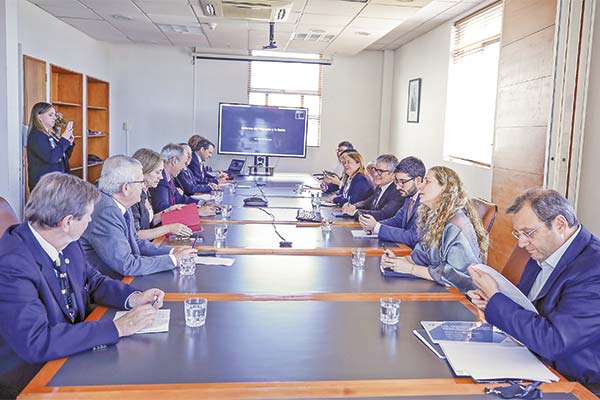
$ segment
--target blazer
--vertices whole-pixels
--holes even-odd
[[[208,184],[204,184],[198,183],[197,179],[190,170],[187,168],[181,171],[175,179],[175,185],[183,190],[185,195],[190,196],[196,193],[210,193],[212,189]]]
[[[372,195],[364,200],[357,202],[353,204],[357,209],[359,211],[373,216],[378,221],[394,216],[404,203],[405,199],[396,188],[393,181],[386,189],[375,206],[375,203],[380,193],[380,188],[375,189]],[[358,220],[358,211],[355,215],[355,219]]]
[[[32,190],[43,175],[52,172],[57,172],[70,173],[69,160],[75,143],[71,144],[67,139],[62,138],[58,139],[38,130],[34,130],[28,135],[27,144],[28,170],[28,175],[29,189]]]
[[[150,214],[146,206],[146,202],[149,198],[149,194],[147,190],[142,190],[141,197],[140,201],[132,206],[130,208],[132,215],[135,229],[136,233],[137,231],[150,229],[152,226],[150,219]]]
[[[420,202],[420,196],[417,196],[413,207],[410,216],[407,217],[408,210],[410,206],[410,197],[406,198],[405,202],[398,212],[393,217],[379,221],[380,225],[378,233],[378,238],[381,240],[402,243],[412,248],[415,246],[418,241],[417,216],[417,212]]]
[[[482,259],[474,227],[462,209],[456,212],[445,225],[441,240],[440,245],[427,248],[420,240],[415,247],[410,256],[415,264],[427,267],[430,274],[434,281],[441,285],[454,287],[464,293],[475,288],[467,269],[472,264],[482,263]]]
[[[196,200],[184,194],[180,194],[175,188],[174,182],[172,187],[167,179],[166,171],[163,171],[163,176],[156,188],[150,188],[149,191],[151,198],[151,202],[154,212],[158,213],[165,210],[175,204],[186,204],[197,203]]]
[[[196,178],[196,182],[199,184],[218,183],[218,180],[207,173],[213,171],[210,167],[205,165],[205,163],[201,163],[196,152],[192,156],[191,161],[187,168],[192,172],[192,175]]]
[[[570,380],[576,380],[584,384],[600,382],[600,337],[598,333],[600,326],[600,241],[582,226],[580,231],[561,258],[546,282],[534,304],[539,314],[524,309],[501,293],[495,294],[488,302],[485,311],[486,320],[514,337],[540,356],[560,373]],[[525,268],[518,287],[524,294],[528,294],[541,268],[534,259],[530,259]]]
[[[125,217],[111,196],[103,192],[92,213],[92,220],[80,240],[81,244],[89,263],[103,273],[115,277],[146,275],[171,269],[175,267],[170,255],[170,248],[165,246],[157,246],[146,240],[139,239],[135,231],[131,211],[127,210],[126,214],[131,222],[127,223]]]
[[[64,305],[64,301],[54,269],[54,263],[37,241],[27,223],[21,223],[8,228],[0,240],[0,385],[4,394],[18,393],[40,367],[41,363],[89,350],[96,346],[118,343],[118,332],[111,318],[96,321],[71,323]],[[78,311],[76,321],[83,321],[87,315],[88,306],[90,302],[121,309],[125,307],[126,300],[135,290],[128,285],[104,276],[87,263],[81,245],[77,241],[69,244],[62,252],[63,256],[70,261],[67,265],[68,277]]]
[[[356,173],[351,181],[347,196],[343,196],[343,187],[341,187],[338,193],[338,196],[333,199],[334,204],[342,205],[348,202],[352,204],[363,200],[369,197],[373,193],[374,189],[373,182],[372,184],[371,180],[361,173]]]

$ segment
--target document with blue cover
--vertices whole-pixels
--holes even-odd
[[[478,321],[421,321],[421,324],[433,342],[437,343],[446,341],[459,342],[498,343],[512,341],[512,339],[499,329],[495,328],[491,324]]]

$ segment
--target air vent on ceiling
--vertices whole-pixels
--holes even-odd
[[[332,34],[327,34],[320,32],[314,32],[298,33],[297,31],[294,35],[292,40],[298,40],[316,42],[324,42],[328,43],[332,41],[336,36]]]
[[[205,16],[210,17],[221,17],[231,19],[238,19],[262,21],[279,22],[286,21],[291,10],[292,0],[199,0],[201,8]]]

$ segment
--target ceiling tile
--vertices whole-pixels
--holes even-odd
[[[235,23],[219,23],[214,31],[205,31],[211,46],[212,47],[217,47],[241,49],[247,49],[248,41],[248,34],[247,25]]]
[[[151,1],[146,2],[135,2],[145,13],[150,14],[175,15],[173,16],[188,16],[193,15],[192,9],[189,4],[183,3],[166,3],[162,1]]]
[[[291,40],[287,45],[285,50],[290,52],[309,53],[316,54],[325,52],[328,45],[328,43],[320,42],[303,41],[297,40]]]
[[[313,25],[336,26],[344,26],[351,22],[354,16],[344,16],[332,15],[320,14],[304,13],[300,19],[300,24],[305,25]]]
[[[403,20],[417,13],[421,9],[417,7],[409,7],[395,6],[376,4],[368,4],[367,6],[360,14],[361,17],[381,18],[386,19],[396,19]]]
[[[186,47],[191,46],[204,47],[208,47],[209,45],[207,38],[203,35],[191,34],[185,34],[167,33],[166,35],[172,43],[176,46],[184,46]]]
[[[372,33],[376,32],[380,33],[380,36],[390,31],[399,25],[402,22],[400,21],[385,19],[368,18],[358,17],[351,22],[347,27],[346,30],[350,30],[356,32],[368,32]]]
[[[127,0],[78,0],[82,3],[86,5],[95,11],[103,15],[106,14],[112,14],[135,15],[141,12],[138,9],[131,1]]]
[[[101,20],[102,18],[97,14],[92,11],[79,3],[75,3],[71,5],[67,5],[66,3],[61,3],[61,5],[39,4],[38,6],[57,18],[67,17],[68,18],[82,18],[96,20]]]
[[[77,18],[64,18],[61,20],[95,39],[103,41],[128,41],[127,37],[121,32],[105,21],[91,20],[85,20]]]
[[[197,25],[198,23],[197,19],[193,15],[189,16],[179,16],[156,14],[149,14],[147,15],[154,23],[161,24],[184,25]]]
[[[331,26],[313,25],[309,25],[301,24],[297,26],[296,32],[300,32],[305,33],[311,32],[329,34],[338,35],[344,28],[344,26]]]
[[[433,0],[414,0],[410,2],[399,0],[371,0],[369,4],[381,4],[397,6],[406,6],[422,8],[431,2]],[[458,2],[461,0],[449,0],[454,2]]]
[[[305,13],[321,14],[345,16],[355,16],[360,12],[365,5],[364,3],[356,3],[338,0],[309,0],[304,10]]]

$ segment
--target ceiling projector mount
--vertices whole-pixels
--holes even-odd
[[[274,37],[274,22],[269,22],[269,44],[262,47],[264,49],[276,49],[277,47]]]

